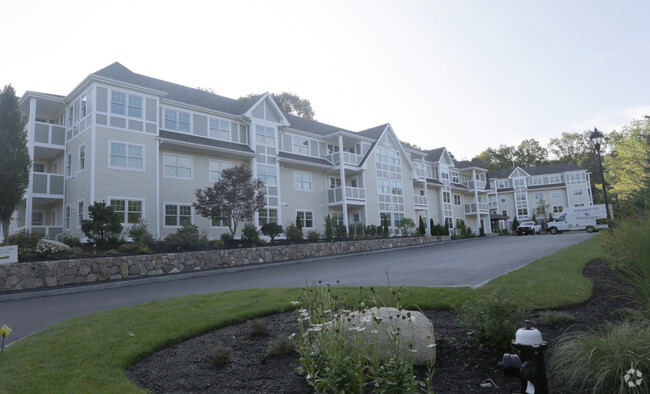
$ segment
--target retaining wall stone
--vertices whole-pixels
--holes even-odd
[[[156,275],[166,275],[190,271],[233,267],[252,264],[277,262],[312,257],[322,257],[432,243],[450,239],[445,236],[429,236],[423,237],[394,238],[337,242],[326,242],[305,244],[274,246],[266,246],[242,249],[221,249],[205,251],[156,254],[152,255],[121,256],[52,261],[22,262],[0,265],[0,292],[4,292],[78,284]]]

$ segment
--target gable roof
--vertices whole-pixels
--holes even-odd
[[[261,96],[257,96],[250,99],[240,100],[233,99],[204,91],[169,82],[135,73],[130,70],[118,62],[116,62],[90,75],[102,77],[167,93],[165,98],[187,104],[214,110],[220,112],[237,115],[243,115]]]
[[[477,168],[487,169],[485,162],[481,161],[480,162],[464,161],[459,161],[453,160],[454,164],[457,169],[463,169],[476,167]]]
[[[323,123],[313,120],[300,117],[295,115],[284,113],[285,116],[290,123],[289,127],[297,130],[304,131],[315,134],[320,136],[324,136],[341,131],[349,132],[354,134],[354,132],[338,127]]]
[[[556,163],[548,165],[531,167],[519,167],[532,176],[542,175],[575,171],[585,171],[586,169],[575,164],[571,163]],[[506,178],[510,176],[515,169],[509,169],[492,171],[488,171],[487,178]]]
[[[444,147],[440,147],[442,148],[438,148],[431,150],[426,151],[427,155],[425,159],[427,161],[434,162],[438,162],[440,159],[443,153],[446,148]]]

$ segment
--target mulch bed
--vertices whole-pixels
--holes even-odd
[[[269,336],[251,336],[247,322],[219,329],[191,339],[154,353],[129,368],[126,375],[137,384],[150,392],[262,393],[303,393],[312,391],[303,378],[296,371],[299,365],[297,354],[274,357],[265,357],[268,344],[280,335],[288,335],[298,330],[293,314],[267,316]],[[519,381],[504,376],[496,367],[504,352],[477,341],[469,330],[461,325],[454,311],[423,311],[433,321],[437,346],[437,352],[433,388],[437,393],[508,393],[519,392]],[[585,269],[584,274],[594,282],[593,295],[589,301],[581,305],[561,310],[575,316],[577,322],[553,327],[545,327],[537,322],[536,326],[549,344],[549,355],[559,336],[570,327],[579,330],[581,326],[596,327],[606,320],[617,320],[612,311],[628,306],[621,281],[606,262],[594,262]],[[210,360],[211,350],[218,345],[232,348],[231,362],[217,368]],[[553,386],[553,382],[549,382],[552,392],[567,391]],[[537,311],[531,317],[534,322],[540,316]],[[480,387],[485,382],[493,383],[492,387]]]

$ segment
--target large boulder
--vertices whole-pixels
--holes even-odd
[[[68,251],[72,250],[72,248],[66,244],[61,242],[49,239],[43,238],[39,240],[37,244],[37,248],[43,245],[46,245],[56,252],[63,251]]]
[[[395,352],[405,357],[414,356],[414,364],[419,365],[425,365],[429,362],[434,363],[436,354],[433,324],[426,316],[417,311],[411,311],[388,307],[374,307],[361,312],[357,311],[351,312],[341,320],[343,332],[354,338],[359,339],[367,346],[375,346],[376,351],[385,359],[392,357]],[[356,339],[351,343],[359,343]]]

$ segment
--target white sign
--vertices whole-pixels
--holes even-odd
[[[15,245],[0,247],[0,264],[5,264],[18,262],[18,247],[19,246]]]

